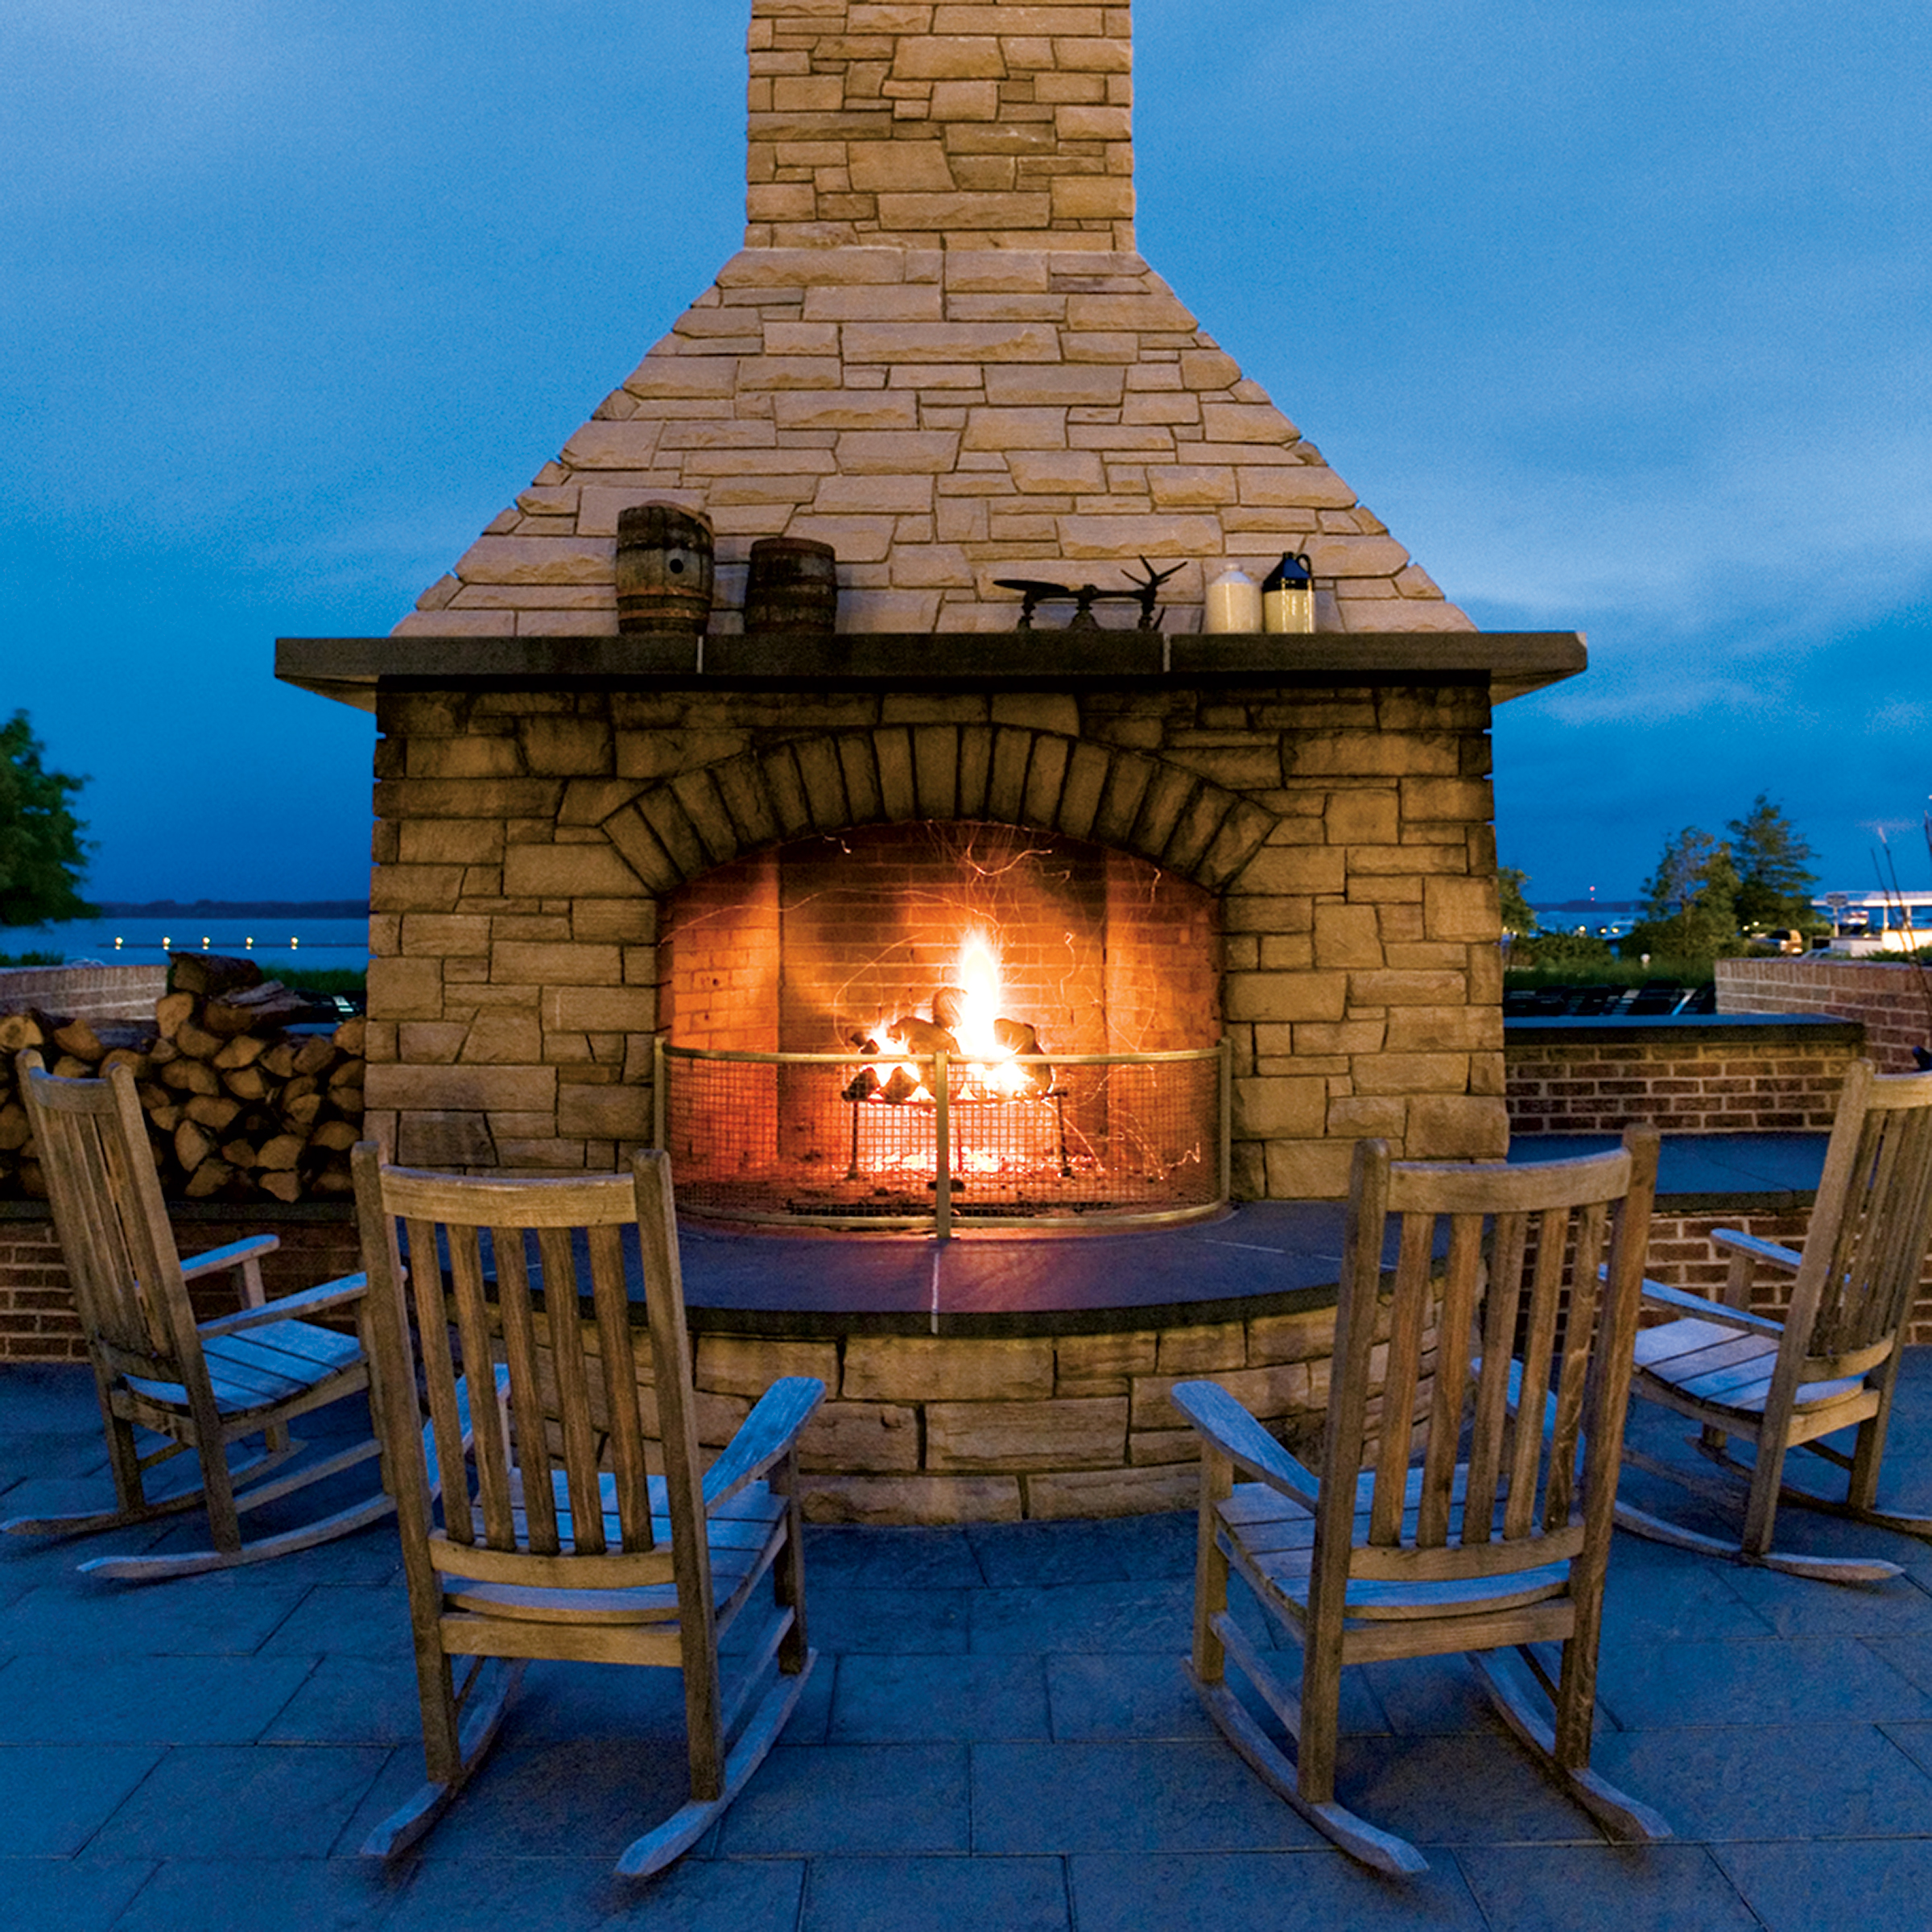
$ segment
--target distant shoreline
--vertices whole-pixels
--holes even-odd
[[[344,919],[366,918],[371,910],[368,899],[331,899],[312,901],[200,901],[188,902],[167,899],[143,902],[102,901],[98,905],[101,918],[134,919],[195,919],[264,917]]]

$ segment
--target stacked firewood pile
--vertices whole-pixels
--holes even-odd
[[[44,1198],[47,1190],[14,1078],[14,1055],[26,1046],[38,1049],[49,1071],[64,1076],[103,1077],[114,1064],[127,1065],[136,1082],[166,1197],[199,1199],[332,1199],[350,1192],[349,1151],[361,1136],[365,1073],[362,1018],[349,1018],[329,1030],[290,1026],[312,1009],[307,1000],[263,975],[254,961],[198,955],[174,955],[169,991],[158,1001],[152,1025],[92,1023],[31,1010],[0,1016],[0,1194]]]

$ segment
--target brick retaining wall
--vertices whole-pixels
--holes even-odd
[[[1616,1133],[1633,1121],[1648,1121],[1670,1133],[1827,1131],[1848,1065],[1864,1050],[1861,1028],[1854,1022],[1814,1019],[1794,1025],[1691,1021],[1507,1021],[1504,1034],[1506,1099],[1512,1129],[1518,1133]]]
[[[1725,1014],[1806,1013],[1835,1014],[1859,1022],[1864,1026],[1867,1050],[1882,1074],[1916,1071],[1912,1048],[1932,1042],[1932,1022],[1927,982],[1910,964],[1831,959],[1814,955],[1801,959],[1721,960],[1715,967],[1719,1011]]]
[[[85,1349],[60,1245],[43,1204],[0,1203],[0,1361],[85,1360]],[[281,1246],[262,1263],[265,1286],[272,1298],[361,1269],[353,1215],[342,1208],[277,1213],[272,1208],[231,1208],[216,1213],[180,1203],[172,1209],[176,1245],[187,1257],[258,1232],[275,1232]],[[203,1319],[233,1307],[226,1278],[215,1278],[196,1291],[196,1311]]]
[[[1795,1250],[1802,1248],[1811,1211],[1809,1199],[1759,1211],[1719,1205],[1674,1213],[1667,1200],[1653,1218],[1646,1265],[1648,1276],[1667,1285],[1711,1295],[1720,1290],[1729,1266],[1728,1255],[1711,1245],[1710,1236],[1716,1228],[1738,1230]],[[1909,1344],[1932,1344],[1932,1257],[1929,1257],[1920,1276],[1919,1290],[1905,1335]],[[1761,1313],[1781,1317],[1786,1307],[1792,1278],[1781,1271],[1767,1270],[1755,1286],[1752,1306]]]

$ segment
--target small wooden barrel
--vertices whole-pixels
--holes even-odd
[[[745,631],[829,634],[835,630],[837,594],[835,550],[828,544],[806,539],[774,537],[758,539],[752,544],[744,613]]]
[[[704,515],[666,502],[650,502],[620,510],[616,558],[616,585],[619,632],[703,634],[708,623],[713,596],[714,559],[712,529]]]

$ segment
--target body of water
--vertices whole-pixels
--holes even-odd
[[[167,919],[99,918],[35,928],[0,927],[0,956],[51,952],[64,962],[160,964],[170,952],[201,952],[255,959],[268,976],[287,980],[298,976],[302,967],[361,969],[369,960],[367,919],[312,919],[288,914],[188,914]]]

